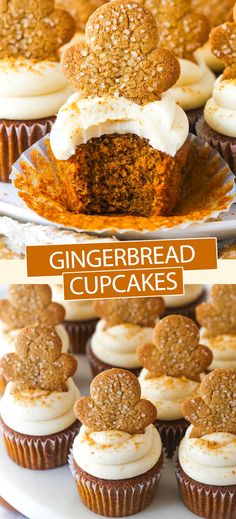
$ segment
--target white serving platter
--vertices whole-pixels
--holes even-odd
[[[0,440],[0,495],[19,512],[29,519],[96,519],[97,515],[88,510],[82,503],[77,492],[73,478],[68,467],[47,471],[33,471],[21,468],[12,462],[6,454],[2,440]],[[137,517],[142,517],[142,519],[169,519],[173,517],[176,519],[193,519],[194,515],[185,508],[180,499],[174,473],[174,463],[167,459],[156,497],[151,505]],[[76,381],[82,394],[88,394],[91,375],[87,361],[86,356],[79,356],[79,367]],[[9,519],[11,519],[10,512]]]

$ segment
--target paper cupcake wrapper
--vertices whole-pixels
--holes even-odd
[[[185,474],[177,461],[176,476],[181,496],[185,505],[190,511],[199,516],[209,519],[236,519],[236,486],[221,487],[208,485],[195,481]]]
[[[158,420],[154,423],[161,437],[162,443],[166,453],[167,458],[172,458],[174,455],[178,446],[186,431],[189,426],[189,422],[183,418],[178,420],[170,421],[164,421]]]
[[[71,454],[69,458],[69,463],[71,471],[75,480],[77,489],[81,499],[85,506],[95,513],[108,517],[122,517],[132,515],[142,511],[150,504],[154,497],[161,475],[161,471],[163,463],[163,456],[154,467],[145,474],[129,479],[113,481],[96,478],[88,474],[77,466]]]
[[[15,432],[11,429],[1,420],[1,426],[4,443],[9,457],[17,464],[25,468],[36,470],[46,470],[56,468],[67,464],[68,456],[74,440],[79,431],[81,424],[77,421],[64,431],[48,436],[30,436]]]
[[[87,357],[93,376],[95,377],[102,372],[110,369],[116,367],[123,369],[126,369],[131,372],[137,376],[139,376],[141,370],[141,366],[140,368],[123,368],[120,366],[115,366],[104,362],[99,359],[94,354],[91,347],[91,339],[88,339],[86,347],[86,353]]]
[[[55,173],[53,161],[49,161],[47,147],[49,139],[49,134],[24,152],[20,158],[13,166],[11,179],[20,197],[26,205],[42,218],[42,223],[53,223],[59,227],[67,228],[81,232],[85,231],[95,233],[102,236],[113,236],[115,231],[119,237],[145,237],[158,230],[168,231],[172,229],[185,229],[194,223],[203,223],[210,219],[216,219],[228,211],[236,197],[236,186],[234,182],[234,176],[225,162],[219,154],[200,139],[190,134],[189,138],[192,147],[188,164],[184,170],[188,172],[185,176],[184,187],[181,191],[182,198],[179,202],[175,215],[166,217],[139,217],[119,215],[113,216],[103,216],[76,214],[66,209],[62,193],[58,199],[55,191],[60,190],[60,184]],[[46,185],[44,185],[45,171],[49,168],[51,182],[48,181],[48,172]],[[54,190],[51,189],[54,182]],[[32,197],[32,188],[34,193]]]
[[[98,319],[92,319],[84,321],[64,321],[64,325],[70,337],[70,341],[72,352],[76,353],[85,354],[86,344],[88,340],[93,334],[95,330]]]
[[[196,130],[199,138],[206,139],[207,143],[215,149],[222,157],[229,166],[234,174],[236,176],[236,138],[234,143],[232,141],[233,139],[219,134],[210,128],[205,121],[203,117],[196,123]]]

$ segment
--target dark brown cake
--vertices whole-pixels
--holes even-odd
[[[115,366],[106,363],[102,361],[93,353],[91,345],[91,339],[89,339],[86,346],[86,353],[90,366],[92,373],[94,377],[100,373],[106,370],[113,368]],[[133,373],[137,376],[138,376],[141,370],[141,368],[132,369],[126,368],[129,371]]]

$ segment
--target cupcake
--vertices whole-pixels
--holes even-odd
[[[69,335],[72,351],[76,353],[85,353],[86,344],[88,340],[94,332],[98,320],[93,306],[92,301],[87,300],[67,301],[64,300],[63,291],[63,285],[51,285],[53,300],[63,305],[65,309],[65,320],[63,324]]]
[[[152,423],[156,418],[156,409],[150,401],[140,399],[141,393],[138,379],[131,373],[125,370],[112,369],[98,375],[93,381],[90,389],[91,397],[82,397],[75,405],[75,415],[83,423],[79,433],[75,438],[70,459],[70,467],[75,480],[78,491],[83,502],[93,512],[110,517],[121,517],[131,515],[141,511],[147,507],[154,497],[161,474],[163,459],[160,435]]]
[[[23,467],[35,470],[44,470],[58,467],[66,464],[71,445],[80,428],[80,423],[74,418],[73,407],[79,396],[79,392],[72,379],[77,367],[77,363],[73,356],[67,353],[62,353],[62,343],[60,338],[53,327],[45,325],[25,327],[18,336],[16,343],[15,353],[6,354],[0,360],[0,370],[8,383],[1,402],[0,411],[0,424],[5,446],[9,456],[14,462]]]
[[[28,325],[37,323],[46,324],[54,327],[62,342],[62,351],[67,352],[70,345],[70,341],[69,336],[63,324],[65,311],[62,305],[51,301],[51,288],[47,285],[41,285],[20,284],[16,285],[10,285],[8,295],[8,300],[0,300],[0,359],[5,353],[15,352],[15,344],[18,336],[23,328]],[[4,378],[0,374],[0,395],[3,393],[5,386]]]
[[[98,300],[94,302],[94,308],[97,315],[101,318],[98,322],[94,333],[87,343],[86,351],[88,359],[93,375],[95,376],[105,370],[115,367],[128,369],[138,376],[141,366],[136,353],[137,348],[142,344],[151,341],[155,324],[159,320],[159,316],[164,312],[164,304],[162,298],[156,297],[149,297],[149,298]]]
[[[165,304],[165,315],[179,314],[191,318],[192,320],[196,320],[195,310],[197,305],[201,303],[205,300],[206,296],[206,291],[204,285],[184,285],[184,295],[180,296],[172,295],[162,296]]]
[[[139,377],[141,388],[142,397],[151,401],[156,406],[158,418],[156,426],[161,436],[168,457],[172,457],[188,426],[183,414],[182,405],[185,399],[194,395],[198,392],[200,383],[206,369],[212,361],[211,351],[205,346],[199,345],[199,332],[196,323],[184,316],[178,315],[164,317],[156,326],[153,333],[152,343],[140,345],[137,350],[137,356],[143,368]]]
[[[220,251],[219,255],[219,259],[234,260],[236,259],[236,243],[231,243],[229,244],[224,246]]]
[[[236,372],[229,369],[217,369],[205,378],[200,387],[200,392],[199,396],[189,399],[184,403],[183,411],[186,418],[191,424],[180,444],[178,456],[178,465],[176,475],[181,496],[185,506],[198,516],[208,519],[235,519],[236,513]]]
[[[11,0],[3,3],[1,10],[0,48],[0,176],[0,180],[7,182],[10,174],[12,165],[22,153],[26,149],[50,131],[55,115],[60,107],[71,94],[72,90],[61,70],[58,55],[59,48],[73,37],[75,29],[75,23],[72,17],[65,11],[54,9],[54,0],[42,0],[38,2],[34,0],[22,3]]]
[[[200,331],[200,335],[201,343],[206,345],[211,349],[213,356],[212,362],[208,369],[213,370],[216,368],[232,368],[236,370],[236,285],[223,284],[225,285],[215,285],[211,288],[209,301],[197,306],[196,311],[197,320],[201,326]]]
[[[233,21],[225,23],[212,30],[210,37],[212,52],[223,61],[226,67],[222,75],[217,78],[214,85],[212,97],[207,102],[204,111],[204,117],[199,120],[196,127],[198,136],[203,139],[221,154],[224,159],[229,165],[232,171],[236,174],[236,79],[236,43],[236,8],[234,8]]]
[[[99,215],[108,215],[121,214],[142,216],[170,214],[178,200],[184,179],[183,169],[190,145],[188,141],[188,122],[185,113],[175,102],[167,90],[176,83],[180,73],[180,67],[178,61],[172,53],[158,45],[158,30],[155,20],[150,12],[137,2],[114,0],[98,8],[91,16],[86,26],[85,41],[69,47],[63,54],[62,67],[65,75],[69,81],[77,90],[60,109],[50,135],[49,157],[52,162],[57,158],[59,179],[67,195],[68,209],[76,213]]]

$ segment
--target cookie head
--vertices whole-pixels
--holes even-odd
[[[148,370],[151,376],[156,377],[164,375],[175,377],[185,377],[191,380],[199,381],[201,372],[202,374],[212,361],[212,353],[207,347],[199,344],[199,333],[197,325],[189,318],[179,315],[171,315],[161,320],[154,329],[153,338],[153,343],[139,346],[137,350],[137,356],[142,366]]]
[[[148,298],[141,298],[131,299],[127,298],[108,300],[98,300],[93,303],[96,315],[106,321],[106,326],[109,327],[120,324],[129,323],[144,327],[153,327],[160,315],[164,313],[165,308],[163,299],[159,296],[154,298],[150,297]]]
[[[212,287],[210,293],[210,300],[197,306],[196,311],[196,316],[199,324],[205,328],[205,335],[208,337],[214,337],[226,334],[236,334],[236,285],[228,285],[230,284],[221,285],[217,284]]]
[[[80,42],[68,48],[63,55],[62,64],[64,73],[68,79],[84,98],[93,97],[101,97],[105,95],[122,96],[139,104],[144,104],[159,99],[161,94],[175,84],[180,74],[180,67],[178,61],[172,53],[158,45],[159,38],[157,26],[154,18],[151,13],[136,0],[132,3],[127,0],[115,0],[105,4],[97,9],[90,17],[86,27],[85,36],[85,42]]]
[[[235,79],[236,75],[236,11],[234,6],[233,15],[233,19],[215,28],[211,32],[210,37],[211,49],[214,55],[223,62],[226,68],[223,73],[223,79]]]
[[[115,368],[106,371],[96,376],[91,385],[90,389],[91,397],[82,397],[77,402],[74,409],[76,417],[86,426],[95,431],[110,430],[115,429],[132,434],[136,434],[144,432],[145,428],[156,420],[157,414],[156,408],[152,403],[147,400],[141,399],[141,389],[137,377],[130,372],[122,369]]]

